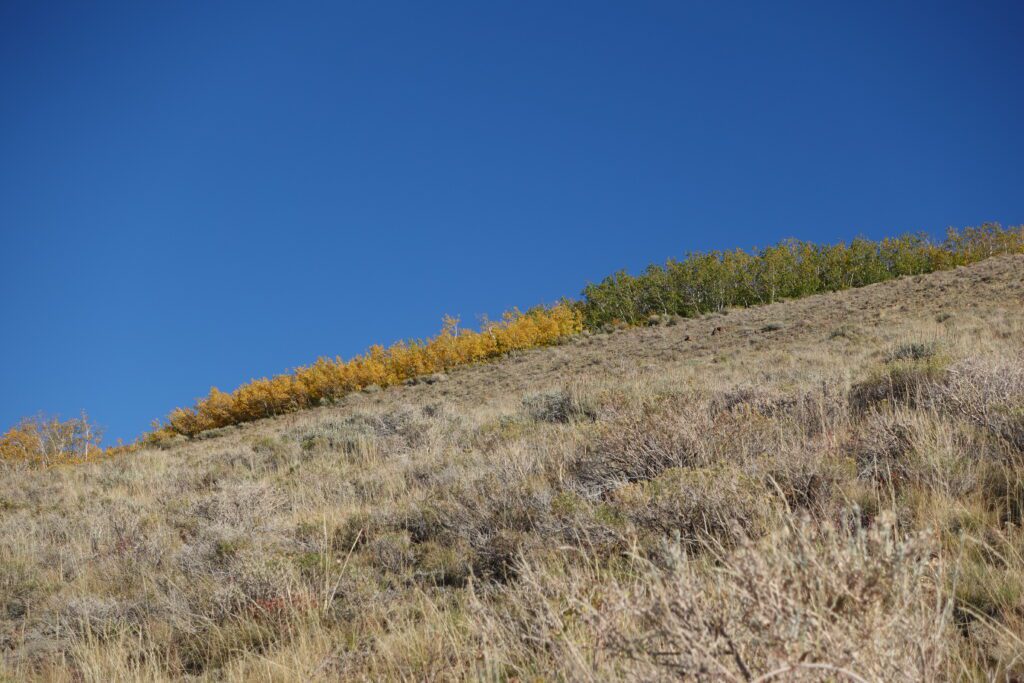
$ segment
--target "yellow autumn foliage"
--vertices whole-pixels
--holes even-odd
[[[255,379],[229,393],[214,388],[192,407],[174,409],[164,423],[157,422],[140,443],[158,443],[175,435],[194,436],[204,431],[304,409],[374,385],[385,387],[413,378],[501,356],[509,351],[544,346],[584,330],[645,323],[655,316],[673,315],[690,316],[734,306],[748,306],[871,284],[906,275],[917,275],[968,264],[1000,254],[1024,253],[1024,226],[1004,228],[994,223],[975,228],[951,229],[941,243],[925,235],[907,235],[875,241],[859,238],[847,244],[821,245],[791,239],[763,249],[689,254],[686,258],[652,266],[636,277],[622,271],[586,287],[581,301],[506,313],[499,322],[485,322],[479,331],[460,329],[456,318],[445,318],[440,333],[432,339],[399,342],[387,348],[377,345],[349,360],[321,358],[314,363],[274,377]],[[65,422],[36,418],[23,421],[0,437],[0,462],[26,462],[37,465],[84,461],[97,457],[130,451],[138,445],[100,449],[95,434],[84,419]]]
[[[80,417],[63,421],[58,418],[41,416],[24,419],[0,436],[0,462],[16,465],[20,464],[35,467],[46,467],[62,464],[77,464],[92,461],[123,450],[125,446],[106,450],[100,446],[101,435],[84,414]]]
[[[582,317],[573,305],[562,303],[551,307],[538,307],[523,313],[517,310],[507,312],[498,322],[485,322],[479,331],[458,328],[458,319],[446,317],[439,335],[426,341],[401,341],[388,348],[378,345],[373,346],[364,354],[348,360],[321,358],[311,365],[300,367],[290,373],[254,380],[229,393],[213,388],[191,408],[177,408],[168,416],[167,423],[148,435],[148,440],[156,440],[174,434],[193,436],[206,430],[242,423],[307,408],[373,385],[384,387],[401,383],[417,376],[448,371],[454,368],[500,356],[511,351],[548,345],[582,331]]]

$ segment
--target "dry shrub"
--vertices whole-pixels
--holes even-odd
[[[962,360],[950,368],[946,380],[937,391],[936,400],[939,406],[950,413],[964,417],[1003,441],[1019,453],[1024,454],[1024,357],[1004,359],[984,358],[970,358]]]
[[[914,406],[924,404],[936,393],[947,378],[948,359],[939,355],[929,355],[923,358],[892,359],[871,371],[868,377],[852,386],[849,395],[850,406],[857,412],[862,413],[873,407],[880,405],[907,405]]]
[[[566,424],[575,421],[596,419],[597,411],[593,401],[583,390],[576,386],[569,386],[555,391],[531,394],[523,398],[523,407],[531,419],[541,422],[558,423]]]
[[[295,462],[297,454],[294,444],[276,437],[268,435],[254,438],[251,444],[252,451],[261,461],[272,469],[278,468]]]
[[[671,468],[649,481],[626,485],[610,494],[610,498],[616,502],[641,530],[655,532],[661,537],[674,537],[691,550],[699,549],[709,543],[726,547],[734,545],[744,538],[760,536],[767,530],[773,507],[771,491],[760,482],[736,466],[720,465],[703,468]]]
[[[711,401],[712,408],[716,411],[730,412],[742,415],[754,414],[765,417],[778,417],[786,414],[796,407],[798,399],[780,392],[752,385],[743,385],[726,390],[714,396]]]
[[[900,485],[913,477],[917,469],[914,460],[915,434],[913,425],[908,423],[905,418],[889,413],[872,412],[861,424],[848,448],[856,463],[859,477],[879,484]]]
[[[621,593],[619,602],[599,612],[597,623],[607,632],[609,650],[631,663],[633,677],[651,680],[681,676],[706,679],[761,680],[933,680],[943,675],[948,612],[935,592],[938,569],[930,558],[934,546],[928,536],[899,537],[890,521],[847,535],[799,522],[790,524],[764,542],[746,544],[715,569],[705,570],[679,555],[668,571],[648,570],[648,576],[635,588]],[[622,610],[626,618],[615,616],[612,609]]]
[[[823,444],[812,442],[796,448],[777,451],[748,465],[749,474],[758,479],[766,492],[780,496],[782,501],[790,510],[810,512],[816,518],[826,519],[834,518],[838,501],[837,494],[843,482],[853,478],[854,474],[848,460],[839,456]]]
[[[428,541],[415,546],[416,577],[436,586],[461,587],[465,585],[472,573],[474,556],[471,548],[463,540],[447,544]]]
[[[401,573],[412,564],[414,557],[408,532],[393,532],[379,535],[366,544],[365,551],[369,556],[375,566],[385,571],[393,573]]]
[[[935,357],[938,352],[938,346],[936,342],[933,341],[929,342],[912,342],[901,344],[897,346],[887,354],[886,359],[887,363],[904,360],[920,361],[929,359]]]
[[[948,649],[951,625],[949,604],[936,591],[945,575],[934,559],[934,540],[928,535],[900,536],[889,519],[866,530],[840,532],[790,518],[777,532],[759,542],[745,542],[715,563],[689,558],[678,544],[670,549],[665,566],[634,558],[629,565],[607,569],[587,564],[525,563],[519,583],[487,603],[474,603],[474,631],[493,645],[482,666],[510,678],[528,679],[541,674],[568,680],[727,680],[740,681],[799,680],[938,680],[949,676],[952,658]]]
[[[287,438],[298,442],[303,450],[309,452],[338,452],[351,455],[367,451],[376,439],[381,441],[377,450],[393,453],[420,446],[426,441],[430,426],[428,421],[420,416],[420,412],[408,406],[403,406],[394,410],[378,414],[357,413],[338,419],[325,420],[309,426],[291,430]]]
[[[567,547],[587,548],[589,553],[595,557],[606,558],[629,551],[636,536],[636,528],[629,516],[629,507],[612,496],[607,500],[591,500],[571,491],[562,491],[551,500],[551,518],[548,522],[551,532],[546,534],[549,539],[559,541]]]
[[[1009,462],[992,462],[982,471],[981,484],[985,499],[991,509],[997,513],[1000,521],[1005,525],[1019,526],[1024,524],[1024,456],[1018,456]]]
[[[596,441],[569,467],[575,482],[589,495],[596,495],[627,483],[652,479],[669,468],[699,465],[704,461],[702,439],[710,423],[706,412],[696,407],[678,407],[666,404],[645,405],[637,412],[627,412],[601,425]]]
[[[959,562],[947,579],[947,590],[955,599],[954,613],[958,629],[965,638],[958,643],[964,650],[963,658],[970,674],[977,679],[1015,681],[1024,678],[1024,533],[1018,525],[1004,527],[1001,531],[992,525],[984,529],[975,529],[979,534],[968,533],[957,537]]]
[[[528,548],[538,546],[537,537],[541,530],[555,531],[549,503],[550,493],[526,481],[517,481],[490,475],[478,479],[446,484],[433,495],[400,509],[368,511],[349,516],[334,534],[333,547],[343,552],[351,549],[370,557],[375,566],[392,570],[397,563],[382,562],[381,544],[396,546],[395,555],[402,554],[404,564],[414,575],[431,583],[458,585],[467,579],[470,572],[483,582],[504,582],[514,579],[520,554]],[[397,544],[395,539],[408,539]]]

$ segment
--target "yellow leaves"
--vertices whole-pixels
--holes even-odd
[[[494,358],[510,351],[547,345],[583,330],[582,316],[569,304],[563,303],[550,307],[538,307],[524,313],[515,310],[505,313],[500,322],[485,322],[480,331],[460,329],[457,317],[445,316],[438,336],[426,341],[399,342],[388,348],[375,344],[365,354],[348,360],[321,358],[311,365],[297,368],[291,373],[251,381],[229,394],[214,388],[192,408],[177,408],[169,415],[167,428],[176,433],[192,436],[206,430],[263,418],[317,405],[324,399],[332,399],[372,385],[385,386],[399,384],[412,377],[451,370],[456,367]]]
[[[169,426],[174,431],[181,434],[191,434],[201,432],[198,417],[195,410],[188,408],[175,408],[168,417]]]
[[[365,354],[348,360],[320,358],[315,363],[275,377],[255,379],[229,393],[214,387],[192,407],[174,409],[168,417],[166,424],[154,423],[154,429],[142,437],[142,443],[158,443],[178,434],[192,436],[204,431],[303,409],[372,385],[385,386],[398,384],[416,376],[448,371],[457,367],[497,357],[510,351],[547,345],[582,331],[582,318],[574,306],[564,303],[549,308],[539,307],[523,313],[516,310],[505,313],[500,322],[485,322],[479,331],[460,329],[458,318],[445,317],[439,335],[426,341],[398,342],[389,348],[373,345]],[[131,451],[138,446],[118,446],[104,450],[99,445],[99,436],[84,417],[67,421],[39,418],[24,420],[0,437],[0,460],[41,466],[82,462]]]
[[[0,437],[0,462],[22,463],[37,467],[48,467],[53,465],[82,463],[105,457],[106,452],[99,446],[101,435],[84,414],[80,417],[64,421],[55,418],[37,417],[24,419]]]
[[[995,223],[949,232],[943,243],[931,243],[926,235],[906,235],[877,242],[860,238],[830,246],[790,240],[750,253],[739,250],[691,254],[682,260],[669,260],[664,268],[654,266],[635,278],[622,270],[596,285],[587,285],[582,303],[533,308],[525,313],[513,308],[498,321],[484,321],[478,331],[459,328],[459,318],[444,316],[439,334],[426,341],[400,342],[389,347],[373,346],[365,354],[348,360],[321,358],[314,363],[275,377],[256,379],[229,393],[214,388],[192,407],[172,410],[165,424],[156,423],[142,442],[155,443],[179,434],[191,436],[207,430],[311,407],[372,385],[390,386],[420,375],[447,371],[462,365],[480,362],[512,351],[547,345],[583,330],[585,320],[589,328],[635,324],[648,320],[651,313],[690,315],[734,305],[748,305],[864,285],[902,275],[922,273],[974,262],[996,254],[1024,253],[1024,225],[1004,229]],[[84,419],[80,421],[24,421],[0,437],[0,460],[51,462],[93,457],[99,451]],[[86,441],[67,451],[51,444],[67,441],[59,435],[72,423]],[[118,447],[106,452],[122,452],[132,447]]]
[[[7,431],[0,439],[0,459],[7,461],[18,461],[31,459],[34,454],[42,451],[41,440],[36,430],[30,428],[25,421]]]

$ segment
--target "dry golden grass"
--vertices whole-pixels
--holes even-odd
[[[452,372],[447,380],[346,395],[335,405],[298,412],[95,463],[41,470],[7,463],[0,488],[0,679],[76,681],[145,680],[694,680],[1020,680],[1024,668],[1024,256],[995,258],[967,268],[640,329],[595,335]]]

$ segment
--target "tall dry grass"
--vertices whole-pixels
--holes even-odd
[[[294,413],[208,438],[72,467],[4,469],[0,491],[0,677],[15,680],[368,680],[1016,680],[1024,676],[1024,457],[1024,312],[1019,258],[862,291],[660,328],[597,336],[453,375],[448,382],[349,396],[345,404]],[[868,313],[841,319],[834,313],[852,302]],[[712,353],[672,351],[714,341]],[[761,332],[770,313],[782,331]]]

